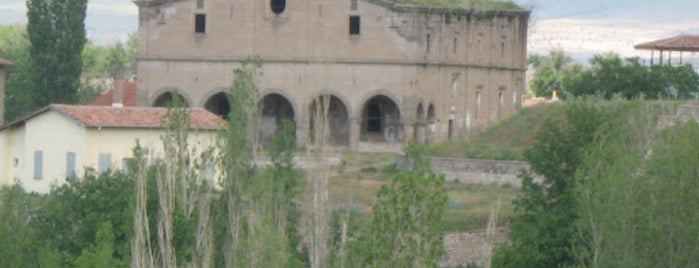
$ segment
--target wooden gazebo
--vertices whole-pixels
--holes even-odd
[[[674,37],[668,38],[649,42],[640,44],[634,46],[635,49],[646,50],[651,50],[651,65],[654,65],[655,51],[659,51],[659,64],[664,64],[664,52],[668,52],[667,56],[668,60],[668,64],[672,64],[672,52],[679,52],[679,63],[683,63],[683,52],[699,52],[699,35],[682,35]]]

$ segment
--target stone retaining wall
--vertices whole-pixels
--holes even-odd
[[[444,236],[444,246],[446,253],[446,260],[440,263],[440,267],[466,267],[470,264],[480,267],[490,267],[490,259],[494,245],[500,244],[507,241],[509,233],[507,229],[503,228],[498,228],[489,234],[485,230],[481,230],[453,233],[446,233]]]
[[[448,181],[472,184],[492,184],[518,186],[521,184],[518,176],[521,171],[530,169],[530,165],[526,162],[510,161],[481,160],[475,159],[462,159],[446,158],[428,157],[432,170],[445,175],[445,180]],[[412,165],[412,161],[408,160],[402,155],[397,157],[396,164],[399,170],[407,169]]]

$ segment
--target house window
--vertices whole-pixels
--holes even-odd
[[[212,159],[207,159],[205,164],[205,168],[203,171],[202,178],[205,180],[212,180],[214,176],[214,163]]]
[[[76,154],[73,152],[67,152],[66,157],[66,177],[69,178],[73,178],[77,177],[76,174]]]
[[[43,151],[35,151],[34,154],[34,179],[42,179],[43,177]]]
[[[360,16],[350,16],[349,19],[349,34],[352,35],[359,35],[360,33]]]
[[[286,7],[286,0],[270,0],[270,7],[273,13],[278,14],[279,14],[283,13]]]
[[[204,14],[195,14],[195,33],[205,33],[206,31],[206,15]]]
[[[99,154],[98,167],[98,171],[99,173],[103,173],[108,172],[111,168],[111,154],[109,153],[101,153]]]
[[[136,166],[136,159],[134,158],[123,158],[122,161],[122,173],[125,174],[131,174],[132,171],[131,168]]]
[[[358,0],[351,0],[351,10],[356,11],[354,10],[358,10]]]
[[[197,0],[196,2],[196,6],[199,10],[200,9],[204,8],[204,0]]]

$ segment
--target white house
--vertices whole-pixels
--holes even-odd
[[[52,184],[64,184],[66,177],[82,175],[87,166],[101,172],[112,169],[117,170],[124,168],[125,160],[133,157],[132,152],[137,140],[149,150],[151,157],[159,157],[162,153],[163,143],[160,138],[165,132],[165,124],[166,108],[90,106],[50,105],[24,118],[1,127],[0,132],[0,184],[7,185],[19,180],[28,192],[48,193]],[[216,132],[226,126],[225,122],[217,116],[204,109],[189,109],[190,129],[189,144],[203,149],[215,145]]]

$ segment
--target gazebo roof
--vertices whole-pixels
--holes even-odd
[[[655,50],[678,51],[682,51],[699,52],[699,35],[681,35],[673,37],[640,44],[634,46],[635,49]]]

